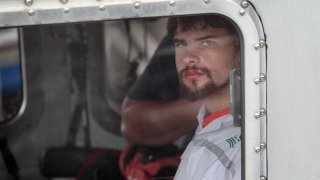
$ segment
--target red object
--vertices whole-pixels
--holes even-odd
[[[206,117],[203,121],[202,127],[204,128],[205,127],[209,124],[216,119],[225,115],[230,114],[230,108],[226,108],[226,109],[221,110],[217,112]]]
[[[119,163],[119,164],[121,171],[126,180],[130,180],[134,179],[139,180],[149,180],[154,178],[157,173],[161,170],[161,168],[168,166],[178,167],[178,166],[180,162],[180,155],[170,156],[163,157],[147,163],[145,164],[141,163],[141,157],[142,155],[138,152],[134,155],[130,162],[126,165],[125,162],[125,158],[131,150],[132,148],[133,147],[129,146],[124,149],[120,156]],[[168,178],[173,180],[173,177]]]
[[[100,149],[98,149],[80,168],[78,172],[76,174],[76,178],[74,179],[79,180],[80,180],[80,179],[87,170],[93,165],[95,161],[103,155],[105,154],[106,150]]]

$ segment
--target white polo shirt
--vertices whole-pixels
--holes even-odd
[[[201,107],[197,119],[198,117],[199,124],[192,141],[189,144],[181,157],[181,162],[174,178],[176,180],[241,180],[241,132],[240,127],[235,127],[233,124],[233,117],[229,114],[230,110],[224,110],[213,114],[206,118],[206,111],[204,107]],[[208,122],[206,126],[202,127],[204,121]]]

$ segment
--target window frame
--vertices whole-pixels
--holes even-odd
[[[241,87],[242,95],[242,143],[243,179],[250,180],[260,179],[261,176],[267,176],[267,161],[266,152],[260,144],[266,143],[266,123],[267,117],[265,111],[267,109],[266,94],[266,83],[265,79],[266,71],[266,47],[265,43],[266,39],[260,18],[252,4],[246,0],[205,0],[201,1],[197,0],[166,0],[134,1],[130,0],[108,1],[89,1],[85,0],[71,1],[40,1],[29,4],[23,3],[18,0],[4,0],[0,2],[0,27],[5,27],[49,24],[79,22],[114,20],[153,17],[165,17],[175,15],[185,15],[215,13],[229,18],[237,26],[242,39]],[[24,96],[25,98],[26,88],[25,78],[23,78]],[[23,47],[21,50],[22,67],[24,67],[23,51]],[[22,68],[22,72],[24,76],[24,68]],[[25,102],[21,109],[25,108]]]

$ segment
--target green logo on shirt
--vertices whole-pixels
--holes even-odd
[[[230,148],[234,148],[235,144],[239,141],[240,141],[240,137],[236,136],[232,137],[231,137],[226,140],[225,141],[229,144]]]

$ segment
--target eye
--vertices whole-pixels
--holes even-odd
[[[176,48],[182,48],[187,46],[187,43],[183,42],[177,42],[174,44]]]
[[[213,45],[214,43],[214,41],[212,40],[206,39],[208,40],[205,40],[201,41],[201,46],[204,47],[208,47]]]

